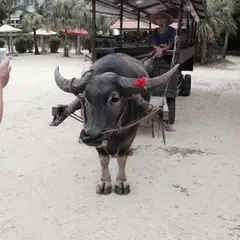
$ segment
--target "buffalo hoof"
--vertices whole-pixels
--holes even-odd
[[[112,186],[111,182],[108,182],[102,181],[97,185],[96,192],[97,194],[101,194],[106,195],[110,194],[112,191]]]
[[[114,190],[116,194],[121,195],[128,195],[130,192],[130,185],[125,181],[117,181],[116,185],[115,186],[115,190]]]

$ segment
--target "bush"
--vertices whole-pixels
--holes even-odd
[[[27,49],[29,53],[32,53],[33,51],[34,42],[32,38],[31,37],[27,37],[26,39],[27,45]]]
[[[0,39],[0,48],[4,48],[5,44],[5,41],[2,39]]]
[[[61,42],[59,38],[57,37],[52,37],[54,38],[50,39],[49,44],[49,46],[51,53],[57,53],[59,48],[61,44]]]
[[[26,38],[22,37],[20,37],[16,39],[15,42],[15,47],[17,52],[20,53],[25,53],[27,50],[28,46]]]

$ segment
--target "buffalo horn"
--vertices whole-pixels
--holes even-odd
[[[148,91],[156,90],[166,86],[167,82],[179,71],[179,64],[178,64],[174,66],[174,67],[164,74],[163,74],[160,76],[152,78],[147,79],[147,84],[145,88],[136,86],[135,85],[138,79],[121,77],[118,82],[123,89],[130,93],[142,93]]]
[[[79,93],[83,90],[84,86],[84,78],[79,78],[67,79],[62,76],[59,71],[59,67],[58,66],[55,70],[55,75],[54,73],[55,79],[55,81],[58,87],[62,90],[69,93],[74,93],[78,94]]]

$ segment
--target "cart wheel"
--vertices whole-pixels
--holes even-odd
[[[186,74],[182,83],[180,94],[180,96],[190,96],[191,88],[191,76],[190,74]]]
[[[167,101],[169,112],[169,124],[174,124],[175,120],[176,103],[176,99],[174,98],[168,98],[166,99]]]

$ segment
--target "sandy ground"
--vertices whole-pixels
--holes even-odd
[[[100,176],[100,166],[95,149],[79,144],[77,140],[82,126],[70,118],[57,128],[49,127],[52,105],[69,103],[74,97],[61,91],[56,87],[53,77],[54,68],[58,65],[65,76],[79,76],[82,69],[90,63],[75,58],[64,59],[56,55],[47,55],[45,56],[19,56],[12,59],[13,70],[10,83],[4,91],[5,103],[5,112],[3,122],[0,128],[0,240],[6,240],[104,240],[126,240],[236,240],[240,239],[240,164],[239,160],[240,118],[240,59],[232,58],[237,64],[228,66],[225,70],[210,68],[196,68],[192,74],[194,80],[191,97],[178,97],[177,102],[176,132],[167,132],[167,143],[164,147],[161,138],[152,138],[150,129],[148,134],[140,132],[134,143],[137,150],[129,160],[127,166],[127,173],[131,186],[131,193],[127,196],[119,196],[114,193],[107,196],[97,196],[94,189]],[[115,180],[117,169],[116,159],[112,159],[110,167],[113,181]]]

